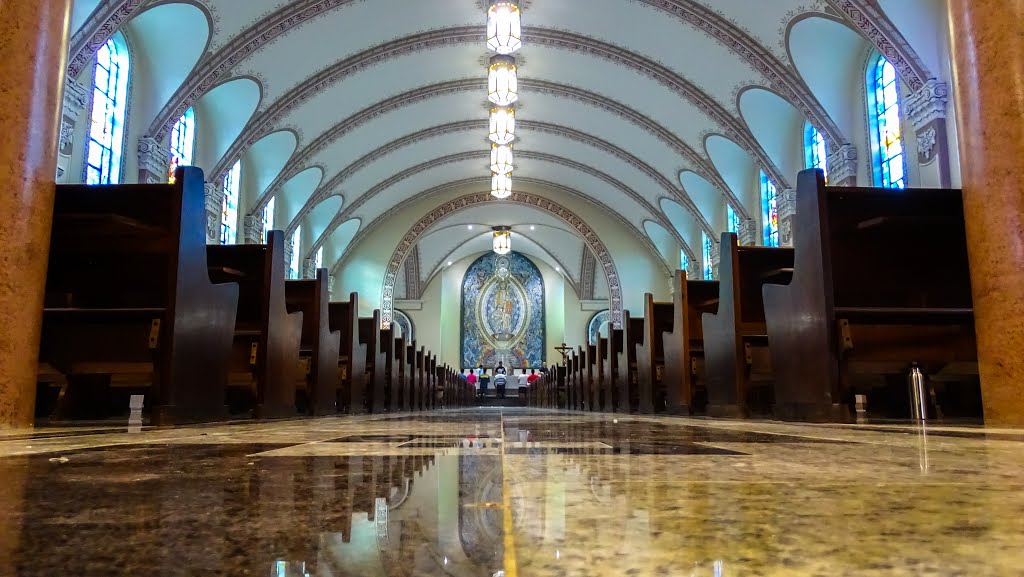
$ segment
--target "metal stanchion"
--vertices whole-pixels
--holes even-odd
[[[912,363],[908,377],[909,393],[910,397],[911,417],[915,422],[924,422],[928,420],[927,409],[927,399],[926,378],[917,363]]]

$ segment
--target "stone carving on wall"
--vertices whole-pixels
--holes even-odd
[[[905,109],[907,117],[914,128],[918,143],[918,161],[922,166],[938,163],[939,187],[950,187],[949,145],[947,135],[947,111],[949,95],[948,84],[934,78],[925,82],[922,88],[916,91],[906,99]]]
[[[741,220],[738,235],[738,241],[740,245],[747,246],[752,246],[757,244],[758,229],[756,221],[754,219],[750,218]],[[781,205],[780,207],[780,218],[781,216]]]
[[[487,254],[476,260],[465,273],[462,285],[462,317],[461,362],[464,367],[482,365],[491,369],[502,361],[507,368],[540,368],[544,363],[545,339],[545,317],[544,284],[540,271],[532,261],[516,252],[507,255]]]
[[[224,193],[221,180],[219,183],[204,182],[205,191],[206,209],[207,222],[206,235],[208,244],[219,244],[220,240],[223,199]]]
[[[74,154],[74,134],[80,120],[87,107],[89,96],[89,90],[79,82],[68,79],[65,85],[63,108],[59,136],[56,181],[58,183],[70,183],[70,176],[72,160]]]
[[[169,151],[157,138],[150,136],[142,136],[139,140],[137,149],[138,153],[139,183],[154,184],[166,183],[168,179]]]
[[[721,244],[720,240],[712,240],[711,243],[710,254],[712,265],[712,274],[714,279],[719,279],[719,272],[721,256],[720,257],[721,249]]]
[[[397,326],[397,330],[392,336],[396,338],[405,337],[407,343],[411,343],[415,338],[415,332],[414,325],[408,315],[401,310],[395,309],[392,327],[393,331]]]
[[[858,156],[856,147],[851,144],[847,144],[840,147],[836,150],[828,155],[827,163],[829,174],[829,178],[831,186],[856,186],[858,166]]]
[[[262,244],[263,223],[261,219],[253,215],[244,216],[243,223],[244,244]]]
[[[780,224],[779,235],[780,246],[793,246],[794,242],[793,236],[794,224],[794,219],[796,207],[796,193],[795,189],[786,189],[779,194],[778,202],[779,220]]]
[[[310,258],[303,261],[302,279],[315,279],[316,277],[317,269],[315,260]]]

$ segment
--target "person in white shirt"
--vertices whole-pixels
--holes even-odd
[[[528,378],[527,369],[523,368],[525,369],[521,369],[521,373],[518,377],[518,387],[528,387]]]
[[[496,372],[493,378],[497,394],[499,398],[505,398],[505,393],[507,378],[504,372]]]

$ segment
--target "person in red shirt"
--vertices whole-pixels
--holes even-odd
[[[536,373],[535,369],[531,369],[530,374],[527,379],[527,382],[531,384],[536,381],[540,377]]]

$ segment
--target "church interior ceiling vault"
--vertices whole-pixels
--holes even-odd
[[[277,227],[291,233],[302,225],[301,252],[305,259],[324,246],[324,266],[335,272],[366,235],[415,200],[442,198],[452,189],[485,191],[487,109],[484,0],[371,0],[74,0],[67,72],[72,80],[89,75],[96,49],[119,30],[152,69],[164,72],[136,113],[146,136],[166,143],[170,127],[191,106],[202,124],[196,159],[213,183],[242,158],[247,170],[240,211],[253,215],[276,199]],[[514,192],[523,185],[534,195],[570,207],[582,201],[611,217],[618,231],[594,230],[598,239],[626,233],[639,240],[667,272],[679,266],[678,254],[699,259],[701,232],[714,239],[724,230],[727,204],[742,218],[758,218],[760,209],[747,184],[760,167],[781,190],[791,187],[799,163],[786,150],[783,126],[808,121],[823,132],[831,154],[851,141],[852,126],[814,70],[821,67],[801,44],[808,26],[840,27],[854,39],[822,57],[862,58],[865,47],[882,49],[913,91],[935,75],[886,14],[886,0],[592,0],[581,10],[577,0],[523,0],[523,48],[517,53],[521,97],[518,107]],[[517,205],[498,212],[474,211],[438,221],[416,240],[416,279],[423,288],[446,262],[485,251],[487,226],[535,227],[517,249],[562,271],[573,290],[590,291],[603,266],[585,266],[593,244],[559,219]]]

